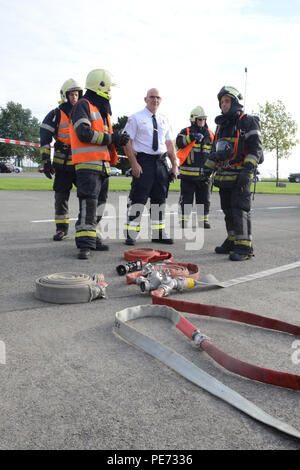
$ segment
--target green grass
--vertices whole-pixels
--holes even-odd
[[[46,178],[22,178],[18,176],[14,177],[0,177],[0,190],[23,191],[52,191],[53,181]],[[300,194],[300,184],[284,182],[287,187],[276,187],[276,181],[261,181],[256,184],[256,194]],[[109,189],[112,191],[130,191],[131,178],[118,177],[116,178],[111,178],[109,184]],[[179,192],[180,188],[180,181],[175,182],[170,184],[170,191],[174,191]],[[214,191],[218,191],[218,189],[214,187]],[[254,186],[252,183],[252,191]]]
[[[23,178],[18,176],[16,177],[6,177],[8,178],[2,177],[0,179],[0,190],[23,191],[43,191],[52,190],[54,180],[46,179],[46,177],[42,178]]]

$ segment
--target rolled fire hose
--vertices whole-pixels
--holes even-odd
[[[103,274],[94,274],[91,278],[90,275],[66,272],[67,273],[58,273],[52,274],[36,279],[36,285],[35,298],[52,303],[65,304],[86,303],[98,298],[106,298],[106,290],[107,284],[105,283]]]
[[[173,257],[173,255],[169,252],[147,248],[133,248],[135,249],[128,250],[124,252],[124,260],[129,261],[142,260],[142,262],[147,263],[153,263],[155,262],[167,260],[172,261]]]
[[[127,324],[128,321],[144,317],[162,317],[168,319],[178,328],[188,329],[190,326],[185,323],[186,319],[179,314],[175,309],[164,305],[145,305],[127,308],[116,313],[114,328],[114,332],[127,342],[139,348],[169,367],[184,377],[188,380],[226,402],[255,419],[267,425],[277,429],[287,434],[300,439],[300,432],[292,426],[273,417],[242,396],[199,368],[179,354],[164,345],[153,340]],[[197,330],[194,336],[194,343],[199,346],[208,339]],[[158,298],[160,300],[171,300]]]

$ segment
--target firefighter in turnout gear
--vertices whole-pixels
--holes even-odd
[[[228,253],[231,261],[240,261],[248,259],[253,256],[251,221],[251,181],[256,171],[257,166],[263,159],[262,139],[259,121],[255,116],[248,115],[243,113],[243,108],[239,101],[242,97],[238,90],[229,86],[224,86],[217,95],[222,114],[217,116],[215,120],[217,127],[214,141],[213,150],[205,164],[205,171],[208,176],[214,171],[214,185],[219,188],[221,207],[224,213],[227,233],[227,237],[221,246],[215,248],[216,253]]]
[[[180,223],[182,228],[186,227],[191,213],[193,203],[195,198],[198,223],[205,226],[203,227],[209,230],[210,226],[208,218],[210,205],[210,180],[204,172],[204,165],[212,148],[213,134],[209,129],[206,122],[207,116],[202,106],[198,106],[191,111],[190,118],[191,126],[181,130],[176,139],[176,144],[179,149],[177,156],[179,160],[180,170],[180,184],[179,215]],[[204,212],[202,207],[202,203],[204,207]]]
[[[43,121],[40,127],[40,149],[45,176],[51,179],[54,174],[54,180],[53,189],[55,192],[55,212],[56,234],[52,237],[56,241],[60,241],[66,238],[69,228],[69,206],[68,202],[73,184],[76,185],[75,171],[72,163],[72,159],[69,130],[70,124],[70,118],[73,107],[82,95],[82,89],[74,79],[69,79],[63,83],[60,91],[61,99],[59,102],[60,106],[49,112]],[[51,161],[51,155],[50,148],[52,140],[55,138],[53,163]]]
[[[78,219],[75,225],[76,229],[75,239],[77,248],[79,248],[78,259],[88,259],[90,255],[90,250],[106,251],[109,247],[102,243],[99,226],[103,213],[108,193],[108,178],[110,174],[110,165],[116,165],[118,160],[116,146],[124,146],[129,140],[128,133],[113,132],[110,117],[111,113],[110,98],[111,87],[115,85],[109,72],[103,69],[95,69],[88,74],[85,87],[87,91],[82,98],[73,109],[70,133],[71,138],[72,158],[76,173],[77,189],[77,195],[79,199],[79,212]]]

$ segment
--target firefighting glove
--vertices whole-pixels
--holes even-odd
[[[246,186],[250,181],[252,176],[252,174],[249,170],[245,169],[243,169],[239,174],[237,178],[237,186],[241,188],[242,187]]]
[[[44,163],[44,173],[47,178],[52,179],[52,176],[55,172],[50,160],[46,160]]]
[[[125,145],[129,142],[130,138],[129,134],[125,131],[124,133],[120,133],[119,131],[115,131],[112,135],[112,143],[116,145],[117,146],[121,146]]]
[[[196,141],[196,143],[201,143],[201,141],[202,141],[204,137],[203,134],[199,133],[193,133],[189,135],[191,136],[190,137],[191,141],[197,140]]]

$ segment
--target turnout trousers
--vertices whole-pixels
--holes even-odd
[[[236,187],[230,188],[219,188],[221,207],[225,216],[225,222],[228,238],[234,241],[234,251],[242,253],[252,252],[252,242],[251,219],[251,193],[250,189],[251,183],[248,183],[245,187],[241,188]]]
[[[209,181],[204,181],[199,179],[185,178],[180,178],[180,187],[179,210],[180,208],[179,217],[182,225],[188,222],[192,209],[193,204],[195,199],[197,215],[198,222],[208,221],[208,217],[210,206],[210,186]],[[201,204],[204,206],[202,210]]]
[[[127,221],[125,225],[125,236],[135,240],[140,230],[140,224],[143,211],[148,199],[150,198],[150,214],[152,234],[152,239],[158,239],[162,234],[165,227],[165,202],[168,195],[169,185],[169,174],[165,162],[165,157],[150,155],[143,153],[138,153],[136,158],[141,167],[143,172],[139,178],[132,177],[131,190],[129,195],[127,215]]]
[[[77,194],[79,201],[79,212],[77,221],[75,225],[76,232],[75,239],[77,248],[83,248],[96,249],[96,242],[97,238],[101,238],[100,232],[98,226],[102,218],[108,194],[108,183],[109,179],[104,170],[102,171],[91,171],[84,169],[76,171],[77,183]]]
[[[62,231],[67,235],[69,228],[69,199],[73,184],[76,186],[76,175],[74,167],[70,167],[68,170],[56,168],[53,189],[55,192],[55,215],[56,231]]]

